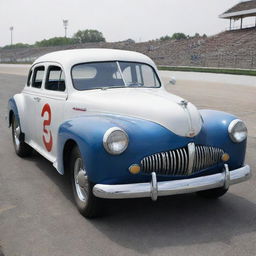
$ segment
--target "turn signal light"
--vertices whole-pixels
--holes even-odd
[[[138,174],[140,171],[140,166],[136,164],[134,164],[130,166],[129,169],[130,173],[134,174]]]
[[[229,154],[225,153],[222,155],[222,160],[223,162],[227,162],[230,158]]]

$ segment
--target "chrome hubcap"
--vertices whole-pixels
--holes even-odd
[[[87,202],[88,196],[88,192],[89,186],[88,179],[86,171],[83,166],[83,163],[81,158],[77,158],[75,162],[74,169],[74,177],[76,192],[79,199],[84,202]]]

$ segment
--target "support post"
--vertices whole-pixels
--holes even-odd
[[[243,27],[243,17],[241,17],[241,24],[240,29],[244,28]]]
[[[231,31],[231,27],[232,23],[231,25],[232,19],[230,17],[230,29]]]

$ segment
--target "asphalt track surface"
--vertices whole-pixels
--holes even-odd
[[[58,256],[73,255],[77,256],[122,255],[178,255],[237,256],[245,255],[256,256],[256,175],[249,181],[231,187],[228,193],[220,199],[215,201],[201,199],[193,194],[161,198],[155,203],[148,199],[108,201],[105,217],[88,221],[78,213],[74,204],[70,187],[67,181],[57,173],[50,163],[42,157],[36,154],[30,158],[22,159],[15,155],[11,139],[11,134],[4,120],[8,98],[21,91],[26,79],[22,72],[14,72],[12,66],[0,74],[0,214],[0,256],[2,251],[7,256]],[[170,91],[183,97],[194,103],[200,108],[211,108],[226,111],[237,115],[247,123],[249,130],[247,157],[246,162],[255,169],[256,161],[256,87],[243,85],[214,82],[179,80],[176,86],[169,86]],[[166,80],[169,73],[162,73]]]

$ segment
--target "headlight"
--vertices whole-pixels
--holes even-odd
[[[126,150],[129,141],[128,136],[123,130],[117,127],[113,127],[109,129],[108,129],[104,135],[103,138],[103,143],[105,150],[109,153],[114,155],[118,155],[122,153]]]
[[[230,124],[228,128],[229,135],[232,141],[236,143],[238,143],[244,141],[247,137],[247,128],[244,122],[238,119],[234,119]]]

